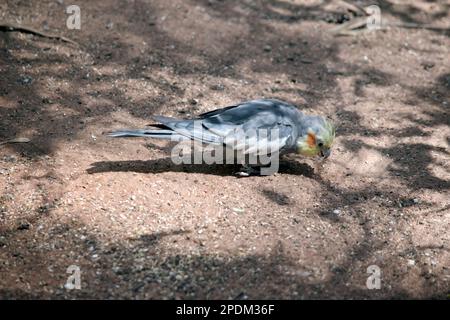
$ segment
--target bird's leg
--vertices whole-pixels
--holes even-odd
[[[260,169],[259,167],[253,167],[246,164],[243,164],[241,170],[234,174],[240,177],[247,177],[253,175],[259,175],[261,174]]]

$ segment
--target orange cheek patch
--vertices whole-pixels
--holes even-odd
[[[309,147],[311,148],[315,147],[316,143],[316,138],[314,134],[312,133],[308,133],[307,136],[306,141]]]

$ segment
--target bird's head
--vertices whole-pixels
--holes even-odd
[[[318,155],[327,158],[330,154],[331,147],[334,141],[335,135],[335,126],[330,122],[319,116],[308,116],[304,118],[305,125],[303,131],[297,142],[297,153],[306,156],[316,156]]]

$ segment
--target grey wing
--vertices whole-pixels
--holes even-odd
[[[242,152],[243,154],[264,155],[272,154],[280,151],[289,145],[289,141],[292,139],[293,129],[290,125],[276,123],[270,126],[264,126],[255,128],[248,126],[234,130],[226,135],[224,138],[224,145],[236,151]]]
[[[271,153],[278,151],[292,144],[296,131],[295,122],[293,118],[297,117],[298,112],[295,107],[286,104],[277,100],[255,100],[243,103],[235,107],[224,108],[222,113],[211,113],[212,116],[202,119],[202,125],[211,132],[219,136],[223,137],[223,143],[229,148],[243,152],[245,154],[255,154],[259,155]]]
[[[161,116],[153,116],[154,119],[179,134],[191,139],[208,143],[224,143],[224,138],[236,131],[242,129],[247,123],[247,128],[249,123],[253,126],[262,126],[264,118],[260,113],[264,111],[270,116],[273,115],[272,104],[268,103],[264,100],[255,100],[253,101],[245,102],[234,106],[230,106],[201,114],[197,119],[182,120]]]
[[[266,153],[266,150],[277,151],[291,144],[297,131],[295,124],[295,120],[300,114],[298,110],[293,106],[277,100],[262,99],[250,101],[201,114],[198,119],[186,120],[180,120],[164,117],[153,117],[159,122],[166,126],[177,133],[189,138],[206,143],[223,144],[230,148],[248,153]]]
[[[223,144],[223,137],[212,132],[202,125],[202,120],[197,119],[185,120],[181,120],[160,116],[154,116],[153,118],[171,130],[184,137],[205,143],[219,144]]]

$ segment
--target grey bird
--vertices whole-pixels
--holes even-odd
[[[196,118],[183,120],[160,116],[152,117],[160,124],[155,124],[150,128],[134,130],[120,130],[107,133],[112,137],[143,137],[169,139],[178,141],[183,140],[191,140],[211,145],[219,146],[245,155],[262,156],[294,153],[306,156],[320,156],[324,158],[328,158],[335,136],[335,127],[331,122],[320,116],[312,115],[306,115],[293,105],[276,99],[259,99],[241,103],[201,114]],[[254,167],[259,167],[260,163],[247,163],[243,160],[244,171],[239,172],[240,175],[247,175],[255,173]]]

